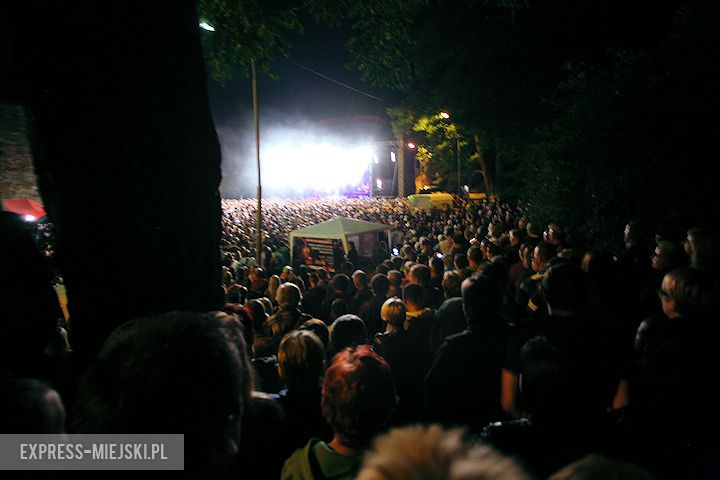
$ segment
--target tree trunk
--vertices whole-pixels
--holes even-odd
[[[476,150],[478,154],[481,167],[481,172],[483,177],[486,193],[489,195],[493,194],[493,183],[489,173],[483,153],[481,140],[479,134],[475,134],[474,139]]]
[[[109,333],[122,322],[141,315],[177,309],[202,310],[221,308],[219,252],[221,212],[219,203],[220,151],[207,100],[206,79],[194,2],[185,0],[137,2],[107,1],[44,2],[41,6],[24,4],[18,9],[13,70],[21,78],[22,94],[30,108],[35,134],[34,154],[41,192],[57,234],[57,263],[66,281],[71,327],[71,342],[81,361],[90,362]]]

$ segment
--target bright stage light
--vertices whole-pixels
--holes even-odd
[[[24,220],[27,222],[32,222],[36,220],[36,217],[32,215],[28,214],[26,215],[24,215]]]
[[[204,21],[203,21],[199,23],[199,25],[200,27],[207,31],[214,32],[215,30],[215,28],[210,24]]]
[[[373,148],[368,146],[343,146],[326,143],[308,144],[269,144],[262,155],[263,173],[263,183],[271,190],[281,190],[299,192],[309,190],[325,193],[337,193],[346,187],[359,185],[366,174],[373,159]]]

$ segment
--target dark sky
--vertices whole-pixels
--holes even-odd
[[[386,119],[385,111],[392,103],[391,94],[363,83],[360,72],[346,68],[349,58],[344,46],[347,36],[344,31],[321,26],[310,21],[305,23],[305,33],[291,35],[292,48],[289,58],[279,58],[274,63],[273,68],[278,76],[276,80],[262,73],[258,73],[258,85],[262,128],[269,127],[279,121],[287,125],[295,124],[301,126],[314,122],[329,126],[346,123],[349,118],[360,116],[376,116]],[[252,123],[251,77],[238,74],[223,86],[214,80],[210,81],[210,100],[216,123],[222,126]],[[385,100],[382,102],[351,90],[303,69],[296,63],[349,86]],[[380,136],[390,138],[389,126]]]
[[[278,78],[274,79],[258,71],[258,85],[261,123],[261,157],[274,142],[326,141],[327,136],[333,137],[330,143],[364,143],[391,140],[392,134],[385,110],[393,104],[390,92],[382,91],[362,82],[360,73],[346,68],[349,58],[344,46],[347,36],[343,31],[317,25],[313,22],[305,22],[305,33],[291,35],[292,46],[289,58],[279,57],[272,66]],[[248,69],[248,76],[239,73],[223,85],[210,78],[209,85],[210,102],[222,150],[223,181],[220,188],[223,195],[231,197],[253,195],[256,183],[254,127],[252,112],[252,84]],[[301,65],[336,81],[384,100],[379,101],[323,78],[296,65]],[[368,121],[368,117],[375,117],[375,121]]]

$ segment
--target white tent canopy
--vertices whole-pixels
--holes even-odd
[[[335,239],[341,240],[346,253],[349,249],[348,244],[348,238],[377,232],[388,231],[388,246],[390,239],[389,237],[392,226],[388,225],[360,220],[344,217],[336,217],[336,218],[303,228],[294,231],[290,233],[289,237],[291,252],[291,258],[293,257],[294,241],[296,237],[304,238]]]

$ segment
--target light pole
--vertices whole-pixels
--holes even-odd
[[[257,203],[256,226],[256,262],[259,267],[262,267],[261,259],[262,249],[262,233],[261,229],[262,223],[262,194],[261,173],[260,150],[259,110],[257,91],[257,83],[255,59],[251,59],[252,75],[253,109],[254,118],[257,167]]]

